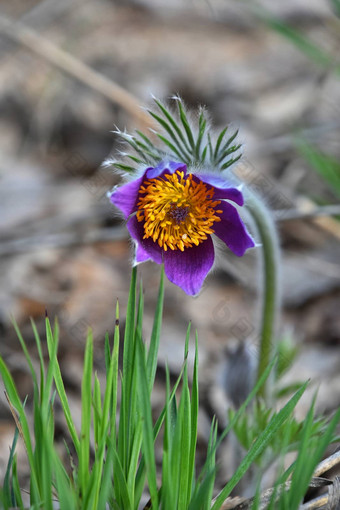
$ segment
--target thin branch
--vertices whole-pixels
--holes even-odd
[[[337,497],[337,479],[333,482],[326,479],[313,477],[309,485],[310,488],[328,487],[328,494],[325,494],[314,499],[305,504],[299,506],[299,510],[314,510],[323,508],[324,505],[334,500],[334,497]],[[291,484],[289,481],[276,488],[269,488],[262,492],[260,496],[259,506],[259,510],[265,510],[268,506],[274,493],[277,492],[277,499],[282,491],[290,491]],[[254,498],[245,499],[241,502],[239,498],[227,498],[220,510],[250,510],[253,508]],[[333,483],[336,487],[334,492],[333,488]],[[334,506],[329,508],[335,508]]]
[[[310,219],[321,216],[333,216],[340,215],[340,205],[330,205],[326,206],[315,207],[309,211],[302,211],[298,209],[288,209],[273,211],[278,221],[283,221],[305,219]]]
[[[315,470],[309,486],[311,488],[328,486],[328,494],[321,495],[310,501],[300,505],[299,510],[315,510],[325,508],[329,505],[327,508],[337,508],[337,505],[340,499],[340,481],[338,477],[335,477],[334,481],[323,478],[319,476],[339,464],[340,464],[340,449],[331,456],[319,463]],[[220,510],[250,510],[252,507],[254,498],[245,499],[241,502],[239,498],[227,498]],[[260,494],[260,509],[266,508],[274,491],[274,488],[269,488]],[[289,481],[279,487],[278,495],[281,490],[287,491],[290,487],[290,483]]]
[[[103,242],[110,242],[127,239],[127,231],[125,227],[121,226],[122,227],[106,228],[80,233],[76,233],[72,232],[56,234],[33,236],[7,241],[0,244],[0,256],[9,256],[22,253],[33,250],[48,248],[56,249]]]
[[[13,40],[25,46],[29,49],[60,69],[87,85],[94,90],[100,93],[112,102],[118,104],[123,108],[140,124],[146,127],[151,126],[152,122],[149,115],[142,109],[140,103],[136,97],[114,82],[96,71],[75,57],[56,46],[48,40],[41,36],[31,29],[18,22],[15,22],[1,15],[0,20],[0,31]]]
[[[319,463],[314,472],[313,477],[317,477],[339,464],[340,464],[340,449],[337,451],[332,455],[321,462]]]

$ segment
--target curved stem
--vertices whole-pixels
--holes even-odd
[[[262,300],[261,319],[259,337],[259,353],[257,375],[258,380],[271,360],[272,355],[275,350],[275,345],[277,334],[278,317],[280,308],[280,261],[279,242],[275,224],[271,213],[267,208],[261,199],[256,196],[253,192],[247,189],[247,208],[252,216],[257,228],[261,243],[262,257],[262,292],[261,296]],[[269,397],[268,378],[266,382],[262,387],[259,394],[265,399]]]

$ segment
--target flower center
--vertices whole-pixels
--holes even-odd
[[[222,220],[219,216],[223,211],[215,208],[222,201],[213,201],[214,189],[201,181],[196,182],[191,174],[184,176],[183,172],[177,171],[173,174],[166,174],[161,178],[153,178],[145,181],[139,191],[140,197],[137,206],[137,220],[140,222],[144,221],[144,239],[150,238],[166,251],[167,249],[184,251],[184,249],[202,243],[210,234],[214,233],[213,224]]]
[[[189,208],[188,206],[182,206],[178,207],[175,203],[171,203],[170,205],[169,216],[178,224],[182,223],[184,221],[188,214]]]

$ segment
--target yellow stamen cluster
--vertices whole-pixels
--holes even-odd
[[[137,218],[139,222],[144,221],[144,239],[150,238],[166,251],[170,248],[171,250],[184,249],[202,243],[210,234],[214,233],[213,224],[222,220],[217,216],[223,212],[216,208],[221,201],[213,201],[214,189],[201,181],[196,182],[191,174],[184,176],[183,172],[177,171],[173,174],[166,174],[161,178],[153,178],[145,181],[139,190],[140,198],[138,203]]]

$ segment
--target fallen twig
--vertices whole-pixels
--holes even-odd
[[[322,510],[320,509],[334,510],[338,509],[340,504],[340,477],[335,477],[333,481],[325,478],[321,478],[320,475],[328,471],[340,463],[340,449],[326,459],[319,463],[315,470],[308,488],[328,487],[328,493],[319,496],[299,506],[299,510]],[[253,504],[254,498],[243,499],[241,498],[227,498],[220,510],[250,510]],[[288,491],[290,487],[289,481],[275,489],[271,488],[267,489],[261,493],[260,497],[259,510],[265,510],[270,501],[275,490],[279,496],[281,490]]]
[[[103,95],[111,101],[118,104],[128,112],[140,126],[152,126],[153,124],[150,115],[142,109],[138,99],[122,87],[106,77],[97,72],[83,62],[56,46],[48,40],[22,24],[1,16],[0,19],[0,31],[5,34],[13,40],[25,46],[49,62],[57,67]]]

